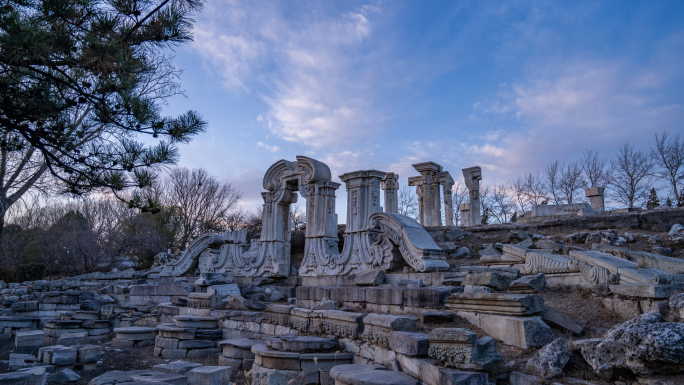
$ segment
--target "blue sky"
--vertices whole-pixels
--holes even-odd
[[[335,176],[354,170],[373,169],[398,172],[402,185],[415,173],[410,164],[431,160],[441,164],[459,181],[462,168],[481,165],[484,183],[501,183],[530,171],[539,171],[552,160],[575,161],[587,147],[609,157],[625,139],[645,150],[652,144],[655,131],[684,132],[684,1],[505,1],[391,1],[364,2],[350,1],[210,1],[196,18],[194,42],[176,49],[176,64],[183,69],[182,84],[188,98],[173,98],[165,111],[172,116],[189,109],[197,110],[209,121],[209,130],[181,149],[181,166],[203,167],[244,192],[243,205],[250,210],[260,204],[261,180],[266,168],[279,159],[294,160],[296,155],[307,155],[327,163]],[[337,213],[344,213],[344,186],[339,190]]]

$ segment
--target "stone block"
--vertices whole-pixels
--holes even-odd
[[[174,326],[166,325],[159,325],[155,328],[159,331],[159,336],[166,338],[174,338],[184,340],[190,340],[195,339],[196,328],[183,328]]]
[[[544,304],[541,296],[530,294],[511,294],[489,293],[475,294],[455,293],[447,298],[445,305],[446,308],[453,311],[462,311],[482,313],[519,315],[528,315],[540,313],[544,310]]]
[[[366,301],[370,303],[382,305],[402,305],[404,301],[404,288],[396,287],[367,287],[366,290]]]
[[[115,338],[111,340],[111,345],[113,348],[124,349],[133,347],[135,345],[135,341],[131,340],[122,340]]]
[[[517,275],[506,272],[493,269],[480,272],[472,272],[463,277],[462,285],[485,286],[499,290],[505,290],[514,280],[518,278],[519,274]]]
[[[525,349],[536,346],[543,346],[554,340],[554,335],[549,326],[542,321],[540,317],[536,316],[532,317],[515,317],[487,314],[479,314],[478,318],[480,327],[488,334],[508,345],[519,347]]]
[[[206,340],[180,340],[177,347],[183,349],[199,349],[212,348],[216,347],[216,343],[214,341]]]
[[[183,328],[209,329],[213,329],[217,328],[218,324],[218,320],[213,317],[204,317],[185,315],[176,315],[174,319],[175,326]]]
[[[454,314],[450,312],[438,311],[421,311],[419,316],[421,323],[425,324],[444,323],[453,321],[454,317]]]
[[[409,356],[427,356],[429,351],[430,343],[427,334],[417,332],[395,331],[389,334],[389,348],[396,352]]]
[[[27,348],[31,350],[43,346],[45,335],[42,331],[38,330],[34,330],[30,331],[17,331],[15,337],[15,347],[18,353],[23,348]]]
[[[67,333],[58,338],[57,343],[58,345],[69,346],[76,346],[85,345],[88,336],[88,332],[84,332],[80,333]]]
[[[242,338],[237,339],[230,339],[219,342],[219,346],[222,346],[223,350],[223,356],[227,358],[237,359],[254,358],[254,354],[251,350],[254,345],[264,342],[259,340],[254,339]]]
[[[68,368],[62,370],[51,375],[47,376],[47,381],[50,382],[64,383],[69,382],[73,382],[79,380],[81,377],[72,370]]]
[[[47,377],[46,368],[34,368],[28,370],[12,373],[8,373],[0,374],[0,384],[7,385],[45,385]]]
[[[159,285],[157,291],[157,295],[162,296],[186,296],[192,291],[188,287],[177,285]]]
[[[35,366],[37,360],[35,356],[31,354],[17,353],[10,353],[10,356],[8,368],[11,371],[15,371],[19,370],[23,368],[31,367]]]
[[[221,349],[219,348],[206,348],[204,349],[191,349],[187,351],[187,357],[190,358],[195,358],[210,357],[212,356],[221,354]]]
[[[68,347],[61,347],[52,350],[51,359],[51,363],[55,365],[61,366],[66,365],[72,365],[77,363],[77,354],[78,352],[76,348]]]
[[[358,273],[355,278],[354,283],[357,286],[377,286],[382,284],[384,280],[384,272],[379,269],[374,269],[376,270],[371,270]]]
[[[352,362],[353,355],[349,353],[336,353],[305,353],[300,355],[301,371],[324,371],[328,372],[333,367],[337,365],[348,364]]]
[[[133,327],[124,327],[116,328],[113,330],[116,336],[115,338],[121,340],[141,341],[144,340],[155,340],[157,330],[155,328],[149,327],[131,326]]]
[[[455,290],[450,287],[426,287],[424,288],[408,288],[404,289],[404,299],[403,303],[405,306],[409,306],[421,308],[432,308],[430,309],[442,308],[446,299]]]
[[[167,364],[161,364],[153,366],[152,370],[164,373],[174,374],[178,374],[183,375],[191,370],[202,366],[202,364],[190,362],[187,362],[182,360],[178,360]]]
[[[544,311],[541,316],[544,321],[548,323],[568,330],[578,335],[582,333],[583,327],[579,325],[574,322],[567,316],[561,313],[550,307],[546,306]]]
[[[366,289],[362,287],[347,286],[345,287],[330,287],[330,299],[335,301],[346,302],[362,302],[366,301],[366,297],[365,293]]]
[[[180,358],[185,358],[187,354],[187,349],[176,349],[166,348],[162,350],[161,354],[163,358],[173,359]]]
[[[129,287],[129,294],[132,296],[154,296],[158,295],[158,286],[152,285],[134,285]]]
[[[219,355],[218,360],[218,366],[229,366],[234,368],[232,369],[240,369],[242,368],[243,360],[241,359],[237,359],[227,358]]]
[[[488,374],[486,373],[461,371],[448,369],[439,369],[439,385],[489,385]]]
[[[543,273],[523,276],[513,281],[508,288],[508,291],[518,293],[532,293],[541,291],[546,285],[545,275]]]
[[[229,366],[205,366],[201,367],[195,368],[187,372],[188,381],[188,385],[229,385],[229,383],[233,368]]]
[[[103,350],[101,346],[91,345],[84,345],[86,346],[79,347],[77,351],[77,363],[91,363],[99,361],[103,355]]]

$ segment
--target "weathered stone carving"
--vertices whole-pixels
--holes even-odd
[[[525,255],[525,261],[524,270],[525,274],[532,274],[545,273],[549,274],[566,273],[571,272],[570,261],[568,258],[562,256],[544,253],[527,251]]]
[[[496,341],[491,337],[485,337],[478,339],[475,333],[467,329],[457,328],[436,328],[427,335],[430,341],[429,356],[449,366],[461,369],[466,369],[487,370],[503,361],[502,355],[497,352],[496,345]]]
[[[224,238],[222,234],[207,233],[194,240],[177,260],[169,264],[165,265],[160,274],[160,276],[180,276],[185,274],[197,266],[200,254],[210,247],[216,248],[224,243]]]
[[[465,204],[461,204],[459,208],[461,212],[461,226],[473,226],[481,224],[480,201],[479,192],[479,181],[482,179],[481,168],[478,166],[462,169],[465,183],[469,191],[469,202]]]
[[[453,225],[453,211],[451,195],[451,189],[454,183],[453,179],[449,173],[443,170],[442,166],[433,162],[424,162],[411,165],[422,175],[409,178],[409,186],[416,186],[416,190],[419,200],[419,221],[422,226],[441,226],[441,199],[440,186],[442,186],[444,193],[444,198],[446,225],[449,226]]]
[[[206,234],[194,241],[178,260],[165,267],[161,276],[177,276],[185,274],[197,266],[201,272],[229,272],[236,276],[288,276],[290,271],[290,204],[297,201],[298,193],[306,199],[306,225],[304,258],[298,273],[303,276],[344,275],[375,269],[392,269],[404,264],[403,259],[417,271],[427,271],[449,267],[444,260],[446,253],[437,246],[424,228],[409,218],[395,213],[383,213],[380,204],[380,188],[384,188],[388,210],[397,211],[397,174],[372,170],[366,170],[347,173],[340,176],[348,191],[348,207],[344,249],[339,251],[337,233],[338,216],[335,212],[335,192],[341,185],[331,181],[330,169],[324,163],[299,155],[296,162],[279,161],[270,167],[263,179],[263,220],[260,238],[247,243],[245,229],[219,234]],[[435,180],[450,189],[453,182],[448,174],[440,171]]]
[[[593,187],[585,189],[585,196],[590,199],[590,204],[591,208],[599,213],[605,211],[605,202],[604,195],[605,187]]]

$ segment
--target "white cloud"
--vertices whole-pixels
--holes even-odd
[[[257,145],[257,146],[265,148],[268,151],[272,152],[276,152],[280,150],[280,148],[279,147],[274,145],[275,146],[268,145],[260,141],[256,143]]]
[[[379,7],[364,6],[352,11],[330,11],[328,7],[294,11],[277,2],[266,4],[237,1],[230,4],[210,5],[196,24],[196,49],[222,78],[226,87],[233,91],[256,91],[269,108],[256,118],[274,135],[287,141],[302,143],[319,148],[377,132],[380,117],[373,105],[373,83],[380,80],[366,73],[364,63],[372,55],[364,51],[363,43],[373,34],[373,18],[380,14]]]

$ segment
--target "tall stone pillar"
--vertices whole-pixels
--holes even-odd
[[[450,174],[446,171],[439,174],[440,184],[442,185],[444,196],[445,218],[445,226],[453,226],[453,209],[452,192],[452,188],[454,181]]]
[[[589,198],[591,207],[597,212],[601,212],[605,211],[605,200],[604,195],[605,187],[592,187],[585,190],[585,196]]]
[[[398,213],[398,183],[399,175],[389,171],[381,181],[381,187],[384,192],[384,200],[385,204],[384,211],[387,213]]]
[[[469,213],[468,226],[481,225],[481,219],[479,189],[479,182],[482,178],[481,169],[478,165],[474,167],[466,168],[462,170],[466,186],[469,191]]]
[[[440,187],[438,173],[442,172],[442,166],[432,162],[425,162],[411,165],[422,175],[409,178],[409,186],[416,186],[416,190],[419,200],[419,221],[422,226],[441,226],[441,202]]]

